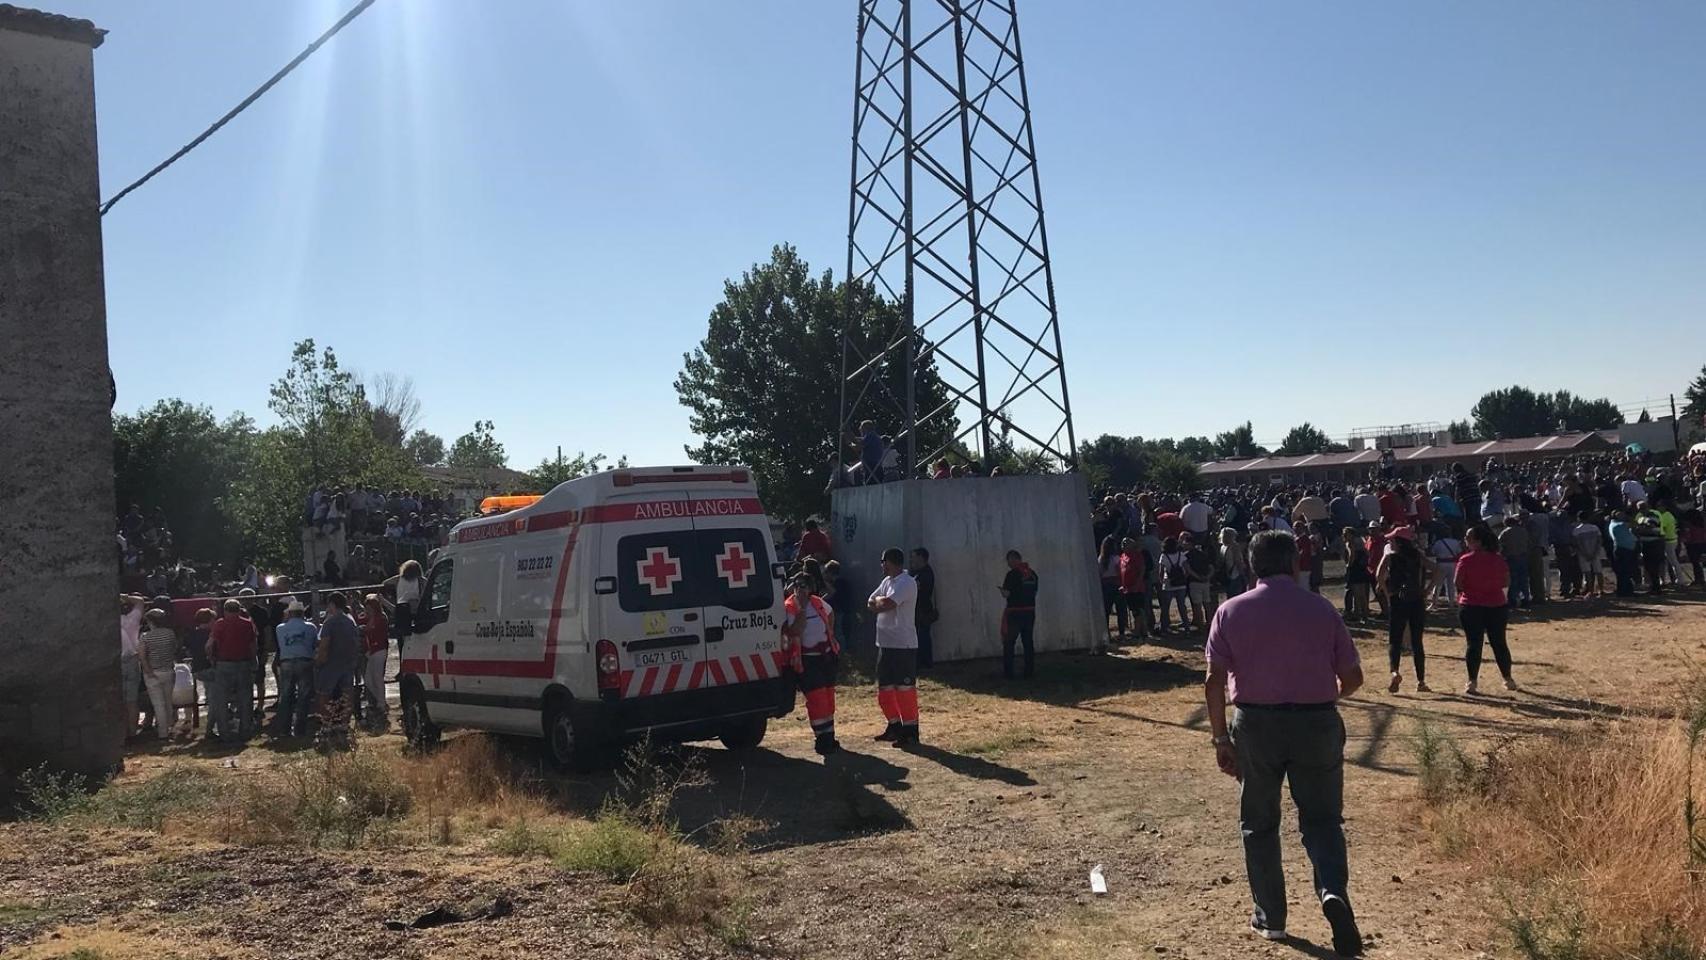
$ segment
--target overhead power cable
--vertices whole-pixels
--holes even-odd
[[[125,187],[101,205],[100,213],[103,217],[118,201],[150,180],[197,147],[262,96],[315,52],[325,43],[373,4],[376,0],[360,0],[355,6],[268,80],[200,134],[134,182]]]

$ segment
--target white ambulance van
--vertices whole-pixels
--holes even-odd
[[[444,727],[469,728],[544,738],[549,757],[561,766],[585,769],[625,739],[647,734],[662,742],[718,738],[731,750],[757,746],[769,721],[794,709],[794,683],[781,648],[782,571],[771,555],[770,526],[749,471],[741,467],[688,466],[610,470],[567,482],[519,509],[458,524],[427,572],[414,634],[404,644],[401,685],[405,733],[416,746],[430,744]]]

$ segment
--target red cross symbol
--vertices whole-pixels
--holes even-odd
[[[744,588],[756,566],[753,558],[745,554],[741,544],[737,542],[728,542],[718,560],[718,567],[722,575],[733,588]]]
[[[652,595],[672,593],[674,585],[682,580],[679,563],[671,556],[666,548],[652,548],[648,554],[648,558],[638,563],[639,576],[646,584]]]
[[[434,689],[440,689],[440,679],[444,672],[445,662],[440,658],[438,644],[433,644],[430,649],[430,653],[427,663],[428,672],[431,675]]]

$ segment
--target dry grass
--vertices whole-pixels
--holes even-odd
[[[162,929],[157,922],[144,923],[125,920],[115,924],[63,927],[56,931],[53,937],[6,954],[9,960],[121,960],[145,957],[155,960],[189,960],[200,957],[217,956],[238,960],[262,956],[259,951],[225,941],[209,940],[203,936],[193,938]]]
[[[1678,725],[1626,720],[1597,729],[1505,746],[1479,765],[1458,762],[1459,750],[1438,745],[1434,776],[1424,755],[1423,779],[1432,808],[1430,816],[1446,850],[1469,862],[1501,892],[1501,921],[1519,955],[1536,960],[1696,960],[1706,955],[1706,887],[1699,882],[1702,864],[1692,859],[1683,810],[1689,784],[1689,737]]]

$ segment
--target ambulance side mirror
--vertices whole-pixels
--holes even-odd
[[[781,563],[772,563],[772,577],[776,580],[783,580],[786,576],[786,565]]]
[[[595,595],[611,595],[617,593],[617,581],[615,577],[599,577],[594,580],[593,587]]]

